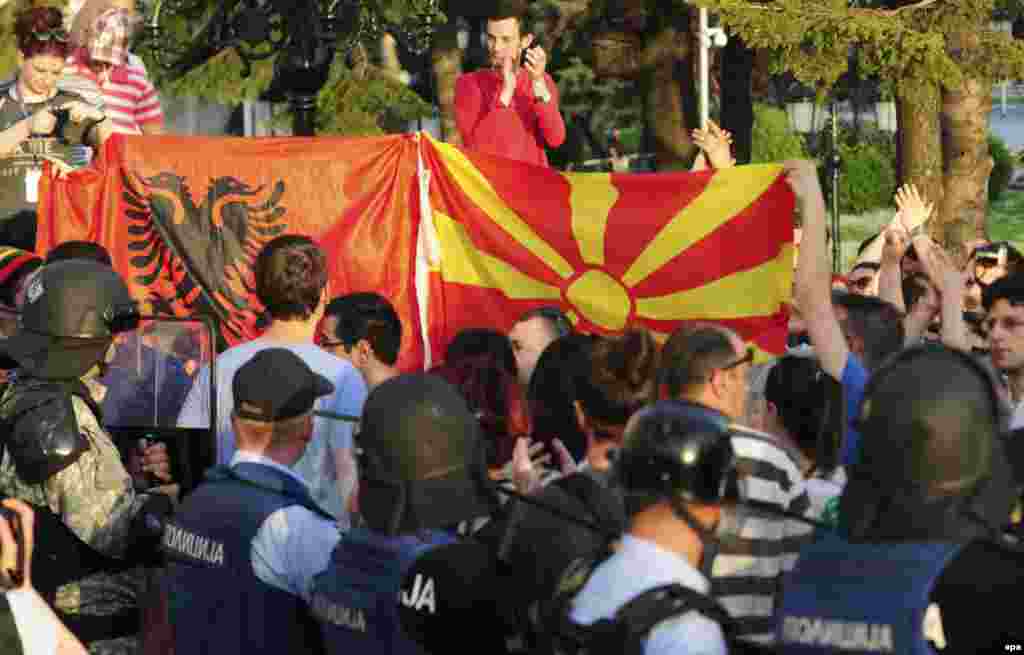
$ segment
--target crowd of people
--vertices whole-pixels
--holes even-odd
[[[485,324],[457,333],[430,370],[404,373],[396,365],[403,342],[415,337],[388,300],[368,288],[328,297],[329,261],[312,238],[290,233],[267,242],[253,262],[255,293],[268,318],[262,335],[202,361],[201,347],[143,333],[127,286],[99,244],[69,241],[38,258],[20,235],[0,236],[0,561],[0,642],[6,652],[182,655],[196,653],[447,653],[465,646],[500,653],[975,653],[1018,648],[1024,641],[1012,600],[1024,577],[1022,521],[1024,398],[1024,257],[1011,243],[972,243],[964,266],[927,236],[933,204],[911,185],[899,189],[892,223],[863,245],[853,269],[837,280],[828,258],[825,204],[813,162],[788,161],[783,167],[800,216],[788,352],[762,362],[740,333],[716,322],[686,322],[661,343],[639,326],[611,335],[579,334],[559,307],[534,308],[500,330]],[[70,36],[57,10],[30,9],[18,18],[19,76],[0,96],[0,150],[22,152],[31,138],[78,126],[78,142],[99,145],[115,129],[159,133],[159,112],[124,41],[95,42],[94,33],[129,35],[132,9],[86,0]],[[459,80],[458,122],[467,146],[540,164],[565,135],[544,54],[518,16],[504,11],[486,24],[492,67]],[[151,421],[208,436],[211,467],[200,481],[180,479],[180,450],[159,440],[119,441],[115,427]],[[731,167],[730,135],[712,123],[693,135],[701,151],[695,168]],[[100,110],[88,94],[109,94]]]

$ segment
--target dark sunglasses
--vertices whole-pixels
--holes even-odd
[[[745,355],[741,358],[725,366],[722,367],[718,370],[726,371],[737,367],[745,363],[752,363],[755,355],[755,351],[753,347],[748,347]]]
[[[41,31],[33,33],[32,38],[33,40],[43,42],[55,41],[65,43],[69,40],[69,35],[67,31],[58,28],[43,32]]]
[[[852,280],[848,281],[848,288],[854,288],[864,290],[868,288],[872,282],[873,278],[869,276],[870,277],[863,277],[856,280]]]

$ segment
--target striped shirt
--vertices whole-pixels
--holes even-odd
[[[136,56],[130,53],[127,65],[114,69],[108,79],[104,80],[87,65],[81,55],[73,55],[67,59],[64,74],[65,78],[78,77],[93,82],[101,92],[106,115],[110,118],[114,132],[129,134],[140,134],[143,125],[163,122],[163,115],[160,99],[154,86],[149,79],[144,63]]]
[[[813,528],[809,524],[740,506],[725,506],[716,534],[720,543],[720,549],[712,564],[711,576],[712,594],[738,622],[738,638],[769,646],[774,643],[774,606],[782,574],[792,569],[800,549],[811,537]],[[768,435],[735,434],[732,439],[740,481],[741,498],[757,501],[806,516],[810,513],[811,503],[795,456]]]

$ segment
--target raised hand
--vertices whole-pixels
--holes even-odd
[[[693,130],[691,134],[695,144],[701,148],[712,168],[717,169],[728,168],[734,166],[736,162],[731,153],[732,137],[731,133],[717,125],[714,121],[709,120],[704,129]],[[702,166],[695,170],[703,170]]]
[[[910,240],[908,234],[901,228],[889,227],[884,230],[883,235],[884,242],[882,252],[882,260],[892,262],[898,264],[902,259],[908,249],[910,244]]]
[[[543,48],[539,46],[535,46],[526,50],[526,60],[524,66],[528,72],[532,81],[539,81],[544,80],[547,60],[547,56]]]
[[[931,216],[934,210],[934,204],[927,201],[919,192],[913,184],[907,184],[898,189],[895,196],[895,200],[898,211],[892,222],[914,237],[914,230],[925,224]]]

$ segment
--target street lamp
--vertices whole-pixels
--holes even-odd
[[[274,58],[274,78],[270,86],[283,92],[293,110],[293,135],[311,137],[314,133],[316,97],[326,82],[335,56],[344,56],[360,42],[378,38],[382,29],[396,32],[414,53],[426,52],[435,25],[444,20],[436,0],[406,0],[406,19],[397,24],[387,21],[384,4],[379,0],[221,0],[211,12],[209,0],[155,0],[146,18],[146,26],[140,45],[150,51],[156,64],[173,79],[183,76],[226,49],[234,49],[242,63],[242,77],[248,77],[254,62]],[[187,34],[188,27],[209,15],[198,31]]]

